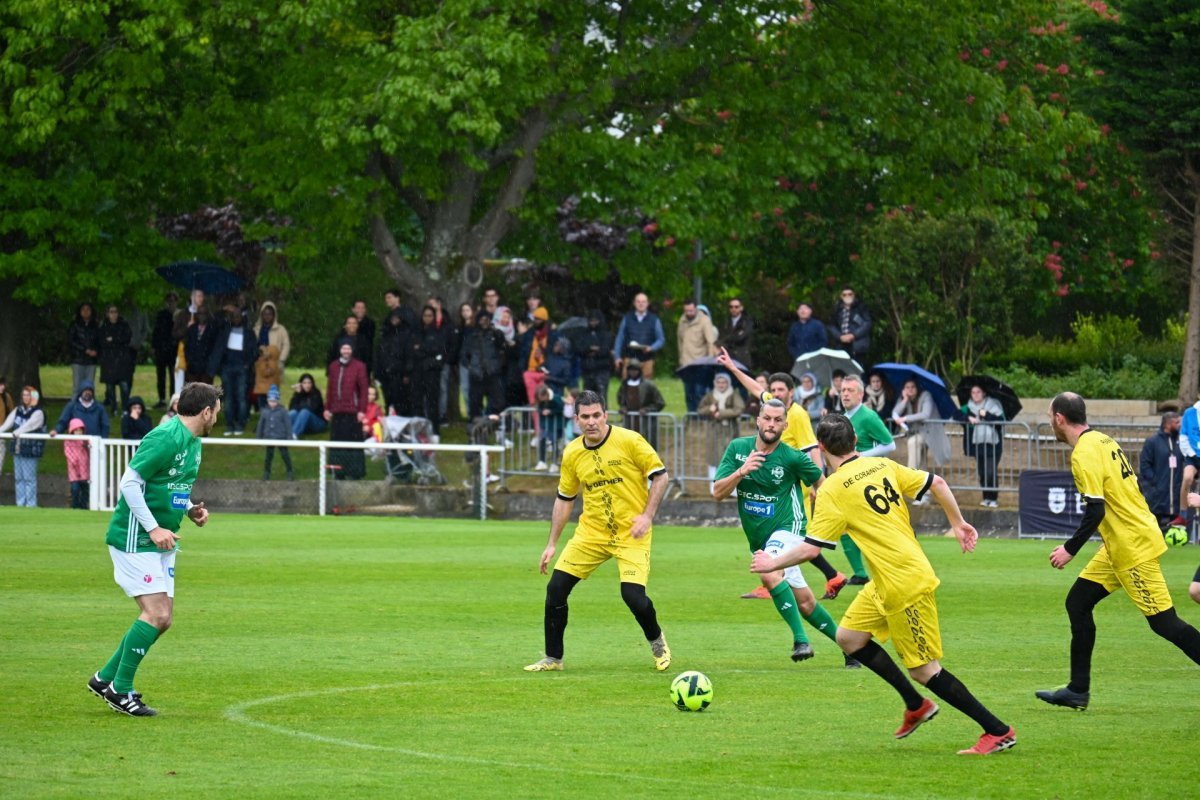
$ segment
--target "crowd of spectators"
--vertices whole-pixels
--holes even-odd
[[[67,332],[73,392],[51,431],[140,440],[153,426],[149,405],[131,392],[141,344],[148,337],[155,373],[156,409],[170,420],[172,397],[186,381],[220,382],[224,390],[225,436],[244,436],[253,412],[260,415],[256,436],[281,440],[326,434],[334,441],[357,441],[380,434],[383,415],[428,418],[436,440],[460,391],[468,421],[495,418],[512,405],[535,408],[528,418],[538,450],[536,470],[551,470],[571,430],[572,397],[582,388],[609,398],[627,425],[657,445],[656,413],[669,409],[655,381],[667,343],[665,326],[645,293],[637,293],[614,327],[600,310],[557,320],[536,294],[506,306],[496,288],[487,287],[478,300],[448,312],[442,299],[431,295],[417,308],[396,288],[384,293],[381,322],[371,318],[369,301],[356,297],[328,342],[323,380],[307,371],[289,385],[290,336],[273,302],[264,302],[254,314],[241,296],[215,309],[201,290],[191,292],[184,307],[175,292],[167,292],[152,322],[127,321],[116,304],[106,306],[101,319],[92,303],[81,303]],[[822,322],[811,302],[798,303],[777,362],[760,366],[786,371],[799,356],[825,348],[845,351],[864,368],[861,380],[844,383],[846,370],[836,369],[826,387],[813,372],[798,372],[793,399],[815,424],[825,413],[856,413],[859,404],[884,420],[888,437],[907,437],[909,466],[937,467],[949,461],[949,441],[932,396],[913,380],[895,388],[868,367],[873,317],[852,286],[844,286]],[[669,410],[712,425],[707,457],[710,467],[737,431],[736,418],[756,413],[759,400],[714,366],[722,348],[762,385],[770,371],[754,368],[755,312],[739,297],[732,297],[719,321],[703,303],[683,301],[675,328],[677,374],[683,382],[686,408]],[[960,411],[967,425],[964,452],[975,459],[985,506],[997,506],[998,465],[1003,451],[1002,406],[976,385]],[[1184,467],[1167,469],[1174,486],[1164,485],[1160,444],[1172,436],[1164,419],[1164,432],[1148,441],[1143,481],[1163,524],[1177,517]],[[36,432],[49,426],[35,393],[24,387],[16,404],[0,378],[0,431]],[[0,468],[7,450],[12,452],[19,479],[18,503],[36,499],[36,461],[43,447],[0,441]],[[357,478],[365,473],[361,450],[339,450],[330,455],[340,477]],[[1192,464],[1186,436],[1182,451],[1170,463]],[[287,449],[280,447],[288,478],[295,477]],[[87,483],[72,479],[73,501]],[[291,385],[290,401],[283,407],[280,389]],[[263,476],[269,478],[273,449],[268,451]],[[74,453],[75,475],[86,459]],[[613,377],[618,378],[615,397],[609,397]]]

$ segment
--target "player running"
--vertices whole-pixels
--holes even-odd
[[[137,602],[141,612],[107,663],[88,680],[88,688],[118,712],[137,717],[156,716],[156,710],[146,705],[134,686],[135,673],[149,649],[172,624],[176,558],[180,524],[185,513],[199,528],[206,524],[209,515],[202,502],[193,504],[190,496],[201,462],[201,438],[211,432],[221,408],[221,390],[204,383],[185,384],[178,401],[178,416],[147,434],[129,463],[119,485],[121,496],[112,516],[106,538],[117,584]]]
[[[736,438],[729,444],[718,467],[712,492],[714,499],[721,500],[736,492],[739,519],[752,552],[760,550],[775,555],[802,542],[807,522],[803,484],[818,487],[823,478],[821,469],[806,455],[783,443],[781,439],[789,424],[784,403],[772,397],[763,402],[756,420],[758,435]],[[804,632],[801,617],[836,643],[837,626],[831,616],[816,600],[797,565],[785,570],[763,573],[760,577],[779,614],[791,629],[793,638],[792,660],[798,662],[814,657],[813,649]],[[847,666],[859,666],[847,657]]]
[[[576,496],[583,490],[583,508],[576,531],[557,561],[547,586],[544,619],[545,657],[523,669],[530,672],[558,671],[563,669],[564,633],[568,620],[568,598],[575,585],[612,557],[618,561],[621,595],[647,638],[657,671],[669,668],[671,653],[645,589],[649,574],[653,519],[668,486],[669,476],[660,458],[641,435],[629,430],[609,425],[603,399],[595,392],[583,391],[576,400],[576,420],[582,432],[563,452],[557,499],[554,504],[548,543],[540,558],[539,569],[545,575],[562,532],[569,519]]]
[[[1062,688],[1036,691],[1036,697],[1048,703],[1084,711],[1090,699],[1090,669],[1096,631],[1092,609],[1118,587],[1123,588],[1155,633],[1172,643],[1200,665],[1200,631],[1178,617],[1158,561],[1167,548],[1156,520],[1138,487],[1136,474],[1119,445],[1111,438],[1087,425],[1085,403],[1077,393],[1062,392],[1052,400],[1049,413],[1056,439],[1073,447],[1071,465],[1075,484],[1086,505],[1081,525],[1068,541],[1054,549],[1049,556],[1051,566],[1061,570],[1069,563],[1093,534],[1098,532],[1104,541],[1067,593],[1066,608],[1071,626],[1070,661],[1070,682]]]
[[[889,683],[902,697],[907,708],[895,738],[905,738],[940,711],[938,704],[922,696],[882,647],[874,641],[891,639],[910,675],[941,699],[976,721],[984,731],[976,744],[958,754],[985,755],[1009,749],[1017,743],[1014,729],[991,713],[960,680],[939,664],[942,652],[935,591],[940,582],[915,536],[902,495],[920,500],[930,491],[941,506],[964,553],[974,551],[978,533],[963,517],[949,486],[939,476],[908,468],[883,457],[864,457],[855,453],[856,437],[852,422],[842,414],[830,414],[819,423],[816,434],[827,463],[833,468],[818,494],[815,512],[803,544],[775,556],[761,550],[753,555],[752,572],[767,573],[805,561],[822,548],[833,549],[844,531],[858,544],[869,563],[872,579],[852,601],[840,623],[836,639],[843,650]]]
[[[779,372],[768,375],[767,391],[762,391],[754,379],[739,369],[723,347],[717,358],[717,363],[729,371],[745,390],[759,398],[761,404],[773,398],[783,403],[786,411],[787,426],[781,438],[783,443],[809,456],[820,470],[824,467],[808,413],[794,402],[794,381],[789,373]],[[835,599],[848,582],[847,576],[834,568],[823,555],[819,555],[810,563],[820,570],[826,579],[826,588],[822,599]],[[746,598],[766,599],[770,597],[762,585],[741,597]]]

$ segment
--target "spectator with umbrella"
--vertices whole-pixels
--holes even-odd
[[[819,421],[825,407],[825,399],[823,389],[812,372],[803,372],[800,377],[795,392],[795,402],[808,413],[810,420],[814,428]]]
[[[973,383],[969,389],[969,395],[964,412],[969,423],[969,446],[976,460],[982,495],[981,507],[998,508],[998,464],[1002,455],[1003,441],[1003,430],[1000,424],[1005,420],[1005,414],[999,399],[989,396],[982,383]]]
[[[151,344],[156,372],[156,382],[158,397],[154,408],[165,408],[171,385],[172,372],[177,358],[177,342],[173,335],[173,328],[175,316],[178,310],[178,295],[172,290],[164,295],[164,307],[157,312],[151,336]]]
[[[941,419],[936,403],[931,392],[922,389],[915,377],[905,380],[891,416],[898,429],[907,437],[907,466],[911,469],[922,469],[923,456],[927,449],[933,465],[940,466],[948,461],[950,454],[950,445],[944,425],[928,421]],[[914,505],[921,505],[928,501],[926,496],[914,501]]]

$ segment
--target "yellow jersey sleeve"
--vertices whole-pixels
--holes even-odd
[[[659,473],[665,471],[665,467],[659,455],[641,435],[630,437],[630,447],[633,460],[648,480],[652,478]]]
[[[575,440],[565,449],[562,460],[558,490],[558,497],[565,500],[574,500],[578,494],[580,485],[578,471],[576,466],[583,448],[577,445],[584,440],[580,437]]]
[[[835,549],[840,536],[847,531],[847,522],[835,492],[822,489],[818,491],[810,521],[806,533],[806,542],[827,549]]]
[[[1077,445],[1072,454],[1071,467],[1073,478],[1078,490],[1085,500],[1105,500],[1105,479],[1108,465],[1104,460],[1104,453],[1093,445],[1098,444],[1097,437],[1081,437],[1084,447]]]
[[[797,404],[793,403],[787,411],[788,427],[782,438],[785,444],[803,452],[818,446],[808,413]]]
[[[905,496],[916,499],[922,498],[932,485],[934,474],[925,471],[912,469],[897,463],[895,469],[900,492]]]

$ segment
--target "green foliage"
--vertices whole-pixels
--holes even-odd
[[[1051,374],[1034,372],[1025,362],[988,366],[988,372],[1010,384],[1020,396],[1049,397],[1068,389],[1086,397],[1124,399],[1168,400],[1176,396],[1179,378],[1177,361],[1166,370],[1148,364],[1129,353],[1122,358],[1118,366],[1108,367],[1084,364],[1068,371]]]
[[[1079,315],[1070,326],[1076,335],[1073,340],[1048,339],[1038,336],[1015,338],[1011,347],[988,355],[984,361],[990,366],[1000,367],[1012,363],[1019,364],[1032,373],[1055,375],[1071,372],[1085,365],[1108,371],[1115,370],[1130,362],[1142,365],[1158,374],[1171,375],[1177,380],[1182,352],[1184,323],[1170,319],[1167,324],[1168,333],[1160,338],[1152,339],[1142,335],[1138,321],[1131,317]]]
[[[944,373],[947,363],[954,362],[970,373],[986,350],[1005,348],[1012,335],[1012,314],[1015,306],[1032,308],[1046,277],[1031,264],[1019,227],[985,213],[951,215],[945,218],[895,212],[883,216],[866,232],[859,274],[879,318],[886,315],[895,361],[922,363]]]

